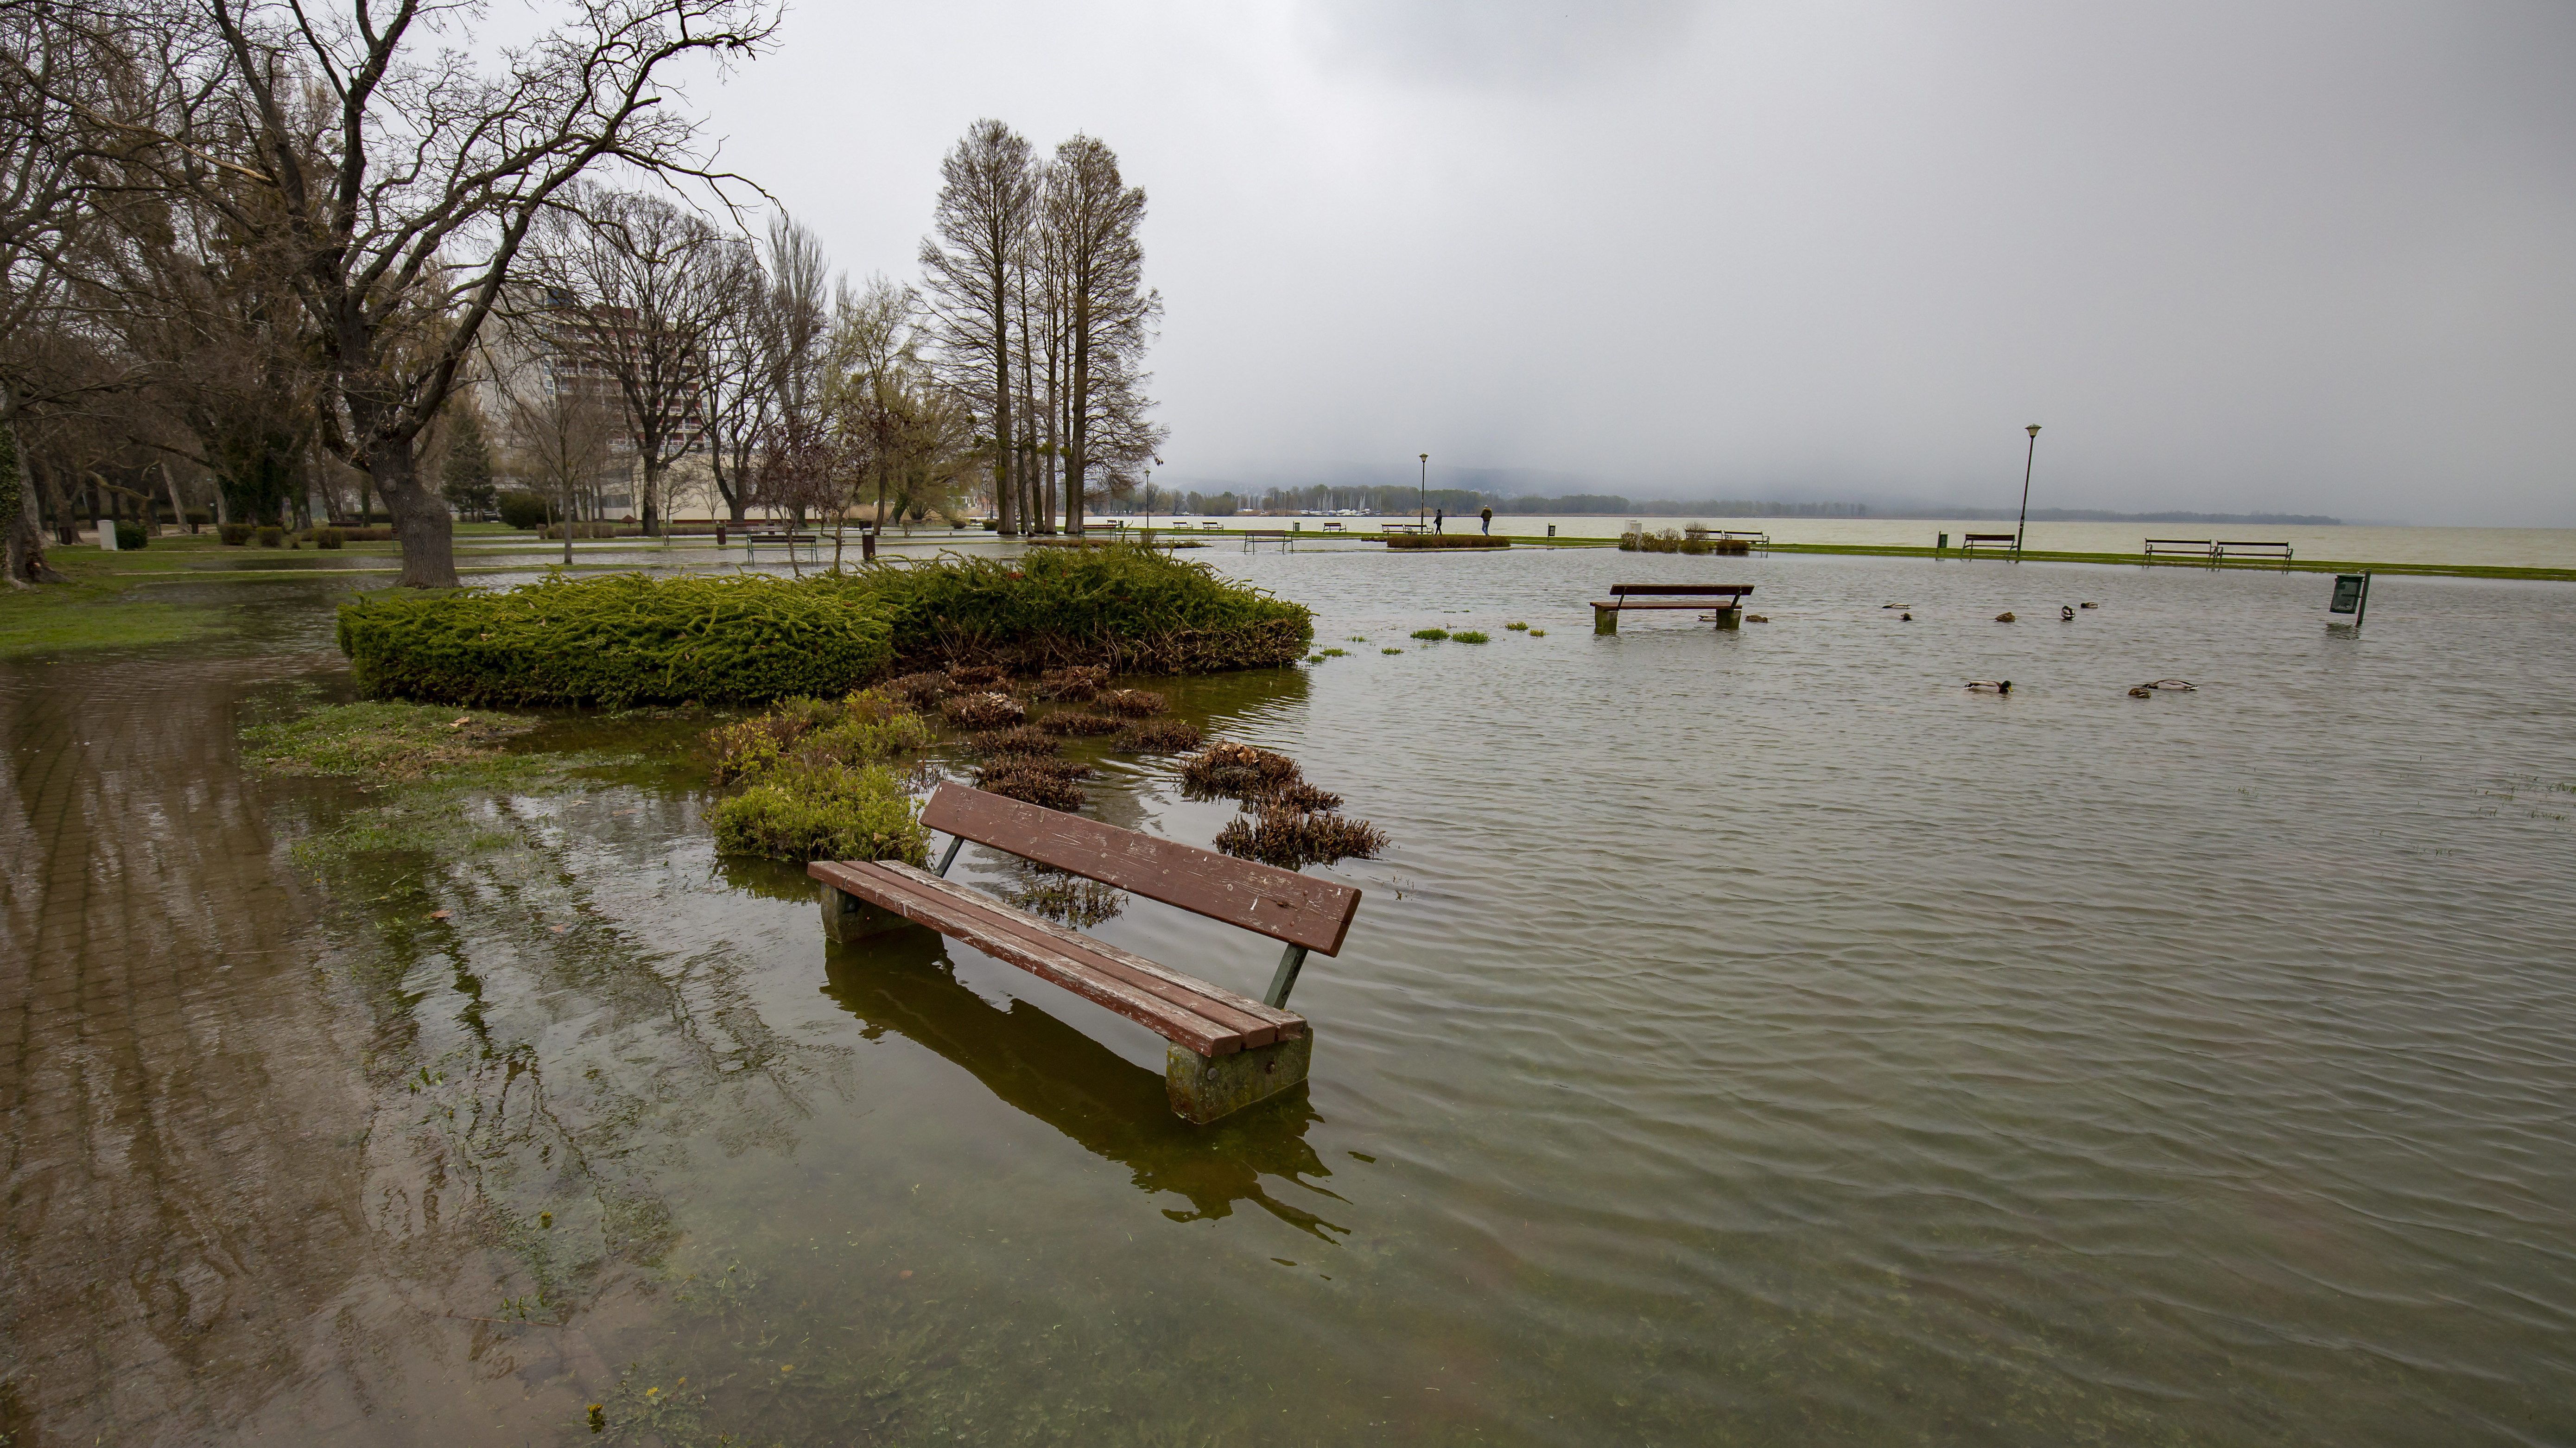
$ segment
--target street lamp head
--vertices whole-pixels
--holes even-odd
[[[1419,455],[1421,461],[1427,462],[1428,452]]]
[[[2027,426],[2026,431],[2034,440],[2041,430],[2041,426],[2037,424],[2032,424]]]

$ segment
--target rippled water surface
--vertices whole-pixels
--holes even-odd
[[[1171,684],[1184,715],[1295,756],[1397,845],[1335,872],[1368,892],[1343,955],[1310,962],[1296,994],[1319,1039],[1307,1093],[1200,1131],[1164,1109],[1157,1037],[942,941],[827,947],[798,871],[713,858],[683,716],[557,721],[535,744],[607,755],[574,789],[402,822],[351,785],[246,775],[235,731],[348,687],[327,639],[333,583],[228,584],[246,624],[219,646],[0,664],[0,1010],[8,1214],[0,1257],[0,1430],[12,1442],[519,1442],[2576,1443],[2576,588],[2383,578],[2361,634],[2326,630],[2324,578],[1850,559],[1208,552],[1198,556],[1318,609],[1321,666]],[[1099,933],[1239,989],[1259,989],[1275,952],[1228,928],[1136,902]],[[1727,635],[1668,612],[1595,636],[1584,603],[1614,580],[1752,581],[1764,623]],[[1099,815],[1204,844],[1229,811],[1178,799],[1169,762],[1107,761]],[[1430,625],[1491,633],[1484,646],[1407,639]],[[1007,888],[1011,867],[969,851],[968,875]],[[2128,686],[2167,676],[2201,686],[2138,701]]]

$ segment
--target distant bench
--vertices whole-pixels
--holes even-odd
[[[1621,584],[1611,587],[1611,601],[1594,601],[1596,634],[1616,634],[1619,614],[1628,609],[1674,609],[1711,610],[1718,629],[1733,629],[1740,625],[1743,597],[1755,590],[1753,585],[1651,585]]]
[[[2279,560],[2286,569],[2292,561],[2294,549],[2289,543],[2236,540],[2190,540],[2149,538],[2144,541],[2144,557],[2150,560],[2158,556],[2186,556],[2202,558],[2214,564],[2222,561],[2232,554]]]
[[[1144,1025],[1172,1042],[1166,1057],[1167,1089],[1174,1111],[1198,1125],[1213,1121],[1293,1087],[1307,1077],[1313,1040],[1304,1019],[1284,1007],[1308,951],[1337,956],[1357,907],[1361,890],[943,782],[924,805],[922,824],[953,836],[936,873],[898,862],[811,862],[807,873],[818,882],[824,931],[833,941],[854,942],[918,924],[958,940]],[[1264,1001],[1252,1000],[1076,932],[943,878],[969,840],[1282,941],[1287,946]]]
[[[1976,533],[1963,533],[1963,552],[1973,554],[1982,547],[1990,551],[2019,551],[2018,534]]]

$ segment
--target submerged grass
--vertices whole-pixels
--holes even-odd
[[[497,746],[538,726],[539,720],[506,714],[460,712],[448,707],[386,702],[362,702],[322,707],[292,719],[249,726],[242,734],[246,760],[256,767],[280,773],[406,781],[436,776],[452,780],[467,775],[499,783],[549,766],[544,756],[503,754]]]

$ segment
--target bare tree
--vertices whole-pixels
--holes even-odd
[[[1151,455],[1162,433],[1143,419],[1141,358],[1161,306],[1158,294],[1143,287],[1140,231],[1147,203],[1143,189],[1124,185],[1114,152],[1099,140],[1079,134],[1059,145],[1046,177],[1044,228],[1061,303],[1066,530],[1082,532],[1086,491],[1094,470],[1102,468],[1108,480],[1123,481],[1128,467]]]
[[[742,256],[712,225],[661,197],[582,186],[568,188],[569,204],[542,219],[525,254],[524,279],[504,305],[532,306],[573,327],[572,344],[582,348],[614,383],[641,476],[644,532],[656,532],[671,463],[704,441],[708,365],[720,330],[738,299]]]
[[[1024,525],[1016,504],[1012,462],[1015,450],[1013,373],[1017,271],[1029,243],[1036,212],[1037,183],[1030,144],[997,119],[978,120],[943,162],[943,184],[935,210],[933,235],[924,239],[921,256],[942,349],[961,391],[975,398],[990,421],[995,504],[999,532],[1016,535]]]
[[[571,564],[579,496],[595,486],[610,460],[612,439],[618,434],[620,418],[592,389],[563,385],[546,366],[492,367],[492,389],[501,401],[511,466],[524,483],[532,482],[541,496],[549,499],[562,533],[564,564]]]
[[[454,45],[453,11],[417,0],[344,0],[346,11],[328,15],[300,0],[200,0],[220,44],[220,59],[202,78],[212,102],[196,110],[166,178],[243,233],[295,249],[297,293],[321,334],[333,388],[323,430],[331,450],[367,472],[391,514],[403,551],[402,584],[446,587],[456,582],[449,510],[419,468],[419,439],[446,401],[536,222],[589,166],[617,162],[652,172],[717,180],[698,156],[696,123],[660,102],[660,71],[683,55],[748,56],[764,47],[775,21],[756,0],[572,0],[567,19],[484,74]]]

